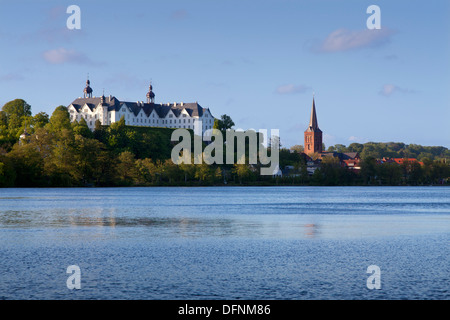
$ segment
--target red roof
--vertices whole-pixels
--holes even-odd
[[[416,162],[423,166],[424,164],[423,162],[419,162],[416,158],[392,158],[394,159],[389,159],[395,161],[396,163],[401,165],[405,163],[405,162],[410,163]],[[388,158],[387,160],[389,160]]]

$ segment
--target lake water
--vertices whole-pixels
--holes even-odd
[[[450,299],[449,245],[450,225],[450,187],[225,187],[175,188],[89,188],[57,189],[0,189],[0,299],[252,299],[261,300],[284,299]],[[70,275],[66,271],[69,265],[78,265],[81,271],[81,289],[68,290],[66,282]],[[379,266],[381,290],[367,288],[367,279],[372,275],[366,271],[369,265]]]

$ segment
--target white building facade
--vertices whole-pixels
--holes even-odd
[[[118,122],[123,117],[126,125],[133,126],[179,128],[192,129],[196,135],[203,135],[212,129],[214,125],[214,118],[209,109],[201,107],[197,102],[193,103],[175,103],[158,104],[154,102],[154,95],[151,84],[147,96],[147,102],[140,101],[134,102],[120,101],[116,98],[112,96],[92,97],[92,90],[88,79],[87,85],[84,91],[85,95],[73,101],[68,107],[71,122],[76,121],[80,121],[83,117],[91,131],[94,130],[95,123],[98,119],[102,125],[110,125],[115,122]]]

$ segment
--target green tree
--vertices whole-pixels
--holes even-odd
[[[123,115],[120,121],[114,123],[110,125],[108,130],[107,133],[106,143],[109,148],[116,151],[117,152],[121,152],[127,150],[127,146],[128,144],[125,127],[126,128],[124,117]]]
[[[94,136],[93,132],[90,130],[84,118],[81,118],[79,122],[75,122],[72,128],[75,135],[80,135],[86,138],[93,138]]]
[[[234,164],[232,171],[238,178],[241,185],[242,183],[243,182],[247,182],[250,178],[252,174],[252,173],[249,166],[246,164]]]
[[[351,143],[348,148],[348,151],[351,152],[356,152],[361,153],[363,151],[364,147],[364,145],[359,143]]]
[[[41,156],[44,160],[44,176],[47,176],[50,186],[72,186],[77,184],[75,178],[77,169],[75,166],[75,161],[74,136],[72,131],[65,129],[56,133],[50,132],[45,128],[38,128],[35,133],[30,142],[34,145],[36,149],[40,151]]]
[[[31,117],[31,106],[22,99],[16,99],[6,103],[2,109],[3,113],[1,122],[0,127],[5,124],[5,115],[7,120],[7,127],[0,128],[4,131],[0,134],[2,138],[6,142],[15,143],[18,139],[20,135],[24,132],[25,124],[24,126],[25,121]]]
[[[414,161],[410,163],[409,167],[408,178],[408,183],[414,185],[422,184],[424,179],[424,171],[419,163]]]
[[[376,167],[379,178],[382,183],[382,184],[393,185],[397,185],[401,184],[402,180],[402,170],[400,166],[398,164],[394,163],[385,163],[381,164]]]
[[[117,159],[116,170],[117,176],[121,185],[132,185],[138,176],[138,171],[135,164],[135,158],[134,154],[129,151],[125,151],[119,154]]]
[[[80,135],[76,135],[74,143],[74,162],[76,170],[74,174],[79,184],[83,185],[87,185],[104,182],[103,177],[105,174],[105,168],[109,168],[111,165],[110,159],[107,154],[105,146],[100,142],[94,139],[86,138]]]
[[[324,184],[329,185],[338,185],[343,182],[341,180],[340,182],[341,174],[341,168],[339,158],[331,156],[328,156],[324,157],[321,163],[321,171],[323,175],[323,180]]]
[[[221,119],[215,119],[213,128],[221,131],[224,141],[226,140],[226,132],[227,130],[232,128],[235,124],[231,118],[231,117],[225,114],[221,116]]]
[[[152,160],[150,158],[147,158],[143,159],[137,159],[135,162],[137,178],[137,182],[140,184],[147,184],[154,183],[156,180],[156,167]]]
[[[297,153],[303,153],[304,151],[304,146],[302,145],[295,145],[291,147],[290,150]]]
[[[69,111],[68,111],[67,107],[61,105],[56,108],[52,114],[51,118],[50,116],[48,127],[49,131],[54,132],[62,131],[64,129],[71,130],[70,115]]]
[[[381,146],[378,144],[374,143],[370,142],[372,143],[366,143],[364,146],[364,148],[360,155],[361,157],[361,159],[369,158],[370,159],[375,158],[373,159],[378,159],[382,158],[383,154]]]
[[[348,148],[345,145],[341,144],[336,144],[335,146],[336,152],[341,153],[343,153],[348,152]]]
[[[296,167],[299,173],[299,182],[302,184],[306,184],[308,181],[309,183],[309,174],[307,170],[307,167],[306,162],[305,164],[304,161],[298,163],[297,167]]]
[[[172,184],[173,183],[177,181],[181,176],[181,172],[179,166],[173,163],[172,159],[168,159],[164,161],[163,166],[163,174],[164,178],[168,179],[168,182]]]
[[[194,179],[196,174],[196,165],[192,164],[193,163],[193,159],[192,158],[191,164],[187,164],[183,163],[180,164],[179,167],[183,176],[185,182],[189,181]]]
[[[100,120],[97,119],[95,122],[93,137],[97,140],[103,143],[106,142],[105,136],[106,138],[106,133],[100,121]]]
[[[0,187],[14,187],[15,185],[16,175],[12,161],[8,158],[0,155]]]
[[[42,128],[48,124],[49,122],[49,116],[48,114],[44,112],[41,112],[32,117],[31,123],[34,129]]]
[[[360,166],[361,167],[360,174],[362,179],[365,184],[373,184],[374,180],[377,176],[377,163],[375,158],[373,157],[366,157],[361,161]]]
[[[0,126],[3,126],[7,127],[8,125],[8,120],[7,113],[4,111],[0,111]]]
[[[199,181],[204,182],[209,182],[212,180],[213,176],[211,169],[211,166],[205,163],[201,163],[203,164],[196,165],[195,178],[199,179]]]
[[[3,107],[2,110],[3,111],[7,114],[8,118],[14,115],[16,115],[20,117],[27,116],[31,116],[31,106],[22,99],[16,99],[6,103]]]
[[[219,182],[223,181],[223,172],[222,168],[218,167],[217,167],[214,173],[214,180],[215,182]]]
[[[7,116],[5,112],[4,111],[0,111],[0,147],[10,150],[9,149],[10,144],[11,146],[15,143],[15,139],[11,139],[9,133]]]
[[[94,131],[100,131],[102,128],[101,121],[98,119],[97,119],[94,124]]]
[[[40,186],[44,185],[44,179],[43,172],[44,162],[39,151],[31,143],[27,143],[22,145],[18,144],[15,144],[11,152],[9,152],[7,156],[10,160],[13,165],[14,170],[16,174],[16,181],[15,186],[20,187],[27,187]]]
[[[320,168],[317,168],[312,175],[310,180],[310,184],[315,185],[322,185],[323,183],[323,179],[324,179],[322,171]]]

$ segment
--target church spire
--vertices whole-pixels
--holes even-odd
[[[313,101],[312,105],[310,121],[308,129],[309,130],[315,131],[315,130],[319,129],[318,124],[316,112],[315,105],[315,100],[313,95]]]

